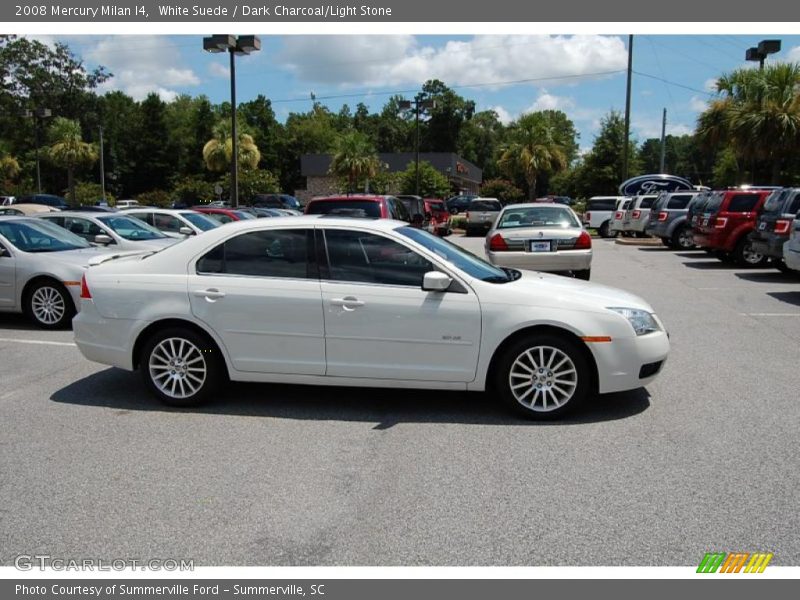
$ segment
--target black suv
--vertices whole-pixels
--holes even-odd
[[[458,214],[467,210],[471,201],[479,196],[473,195],[462,195],[454,196],[446,200],[446,204],[448,211],[452,214]]]
[[[252,202],[252,206],[258,208],[271,208],[286,209],[301,210],[301,206],[298,200],[293,196],[286,194],[255,194]]]
[[[789,238],[793,222],[800,207],[800,188],[784,188],[775,191],[769,196],[759,214],[754,231],[749,234],[753,251],[771,258],[772,264],[785,273],[788,269],[783,259],[783,245]]]

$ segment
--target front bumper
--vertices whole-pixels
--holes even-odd
[[[621,339],[616,339],[609,343],[589,343],[588,345],[596,361],[598,370],[598,392],[602,394],[632,390],[645,386],[654,381],[662,370],[670,349],[667,332],[660,331],[644,335]]]
[[[487,251],[487,255],[491,263],[497,266],[549,272],[585,270],[590,269],[592,258],[592,249],[585,250],[566,250],[551,252],[535,252],[513,251],[495,252]]]

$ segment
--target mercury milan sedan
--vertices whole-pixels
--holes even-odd
[[[152,393],[168,404],[186,406],[214,398],[225,380],[304,384],[489,391],[515,411],[532,418],[558,417],[597,393],[617,392],[646,386],[660,371],[670,348],[664,327],[647,302],[627,292],[570,278],[494,266],[439,237],[399,221],[323,216],[305,216],[244,221],[217,228],[155,253],[113,258],[88,269],[81,283],[81,310],[73,322],[76,344],[87,359],[129,370],[139,370]]]

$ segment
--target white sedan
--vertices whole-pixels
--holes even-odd
[[[139,369],[150,391],[167,404],[186,406],[214,398],[224,380],[377,387],[493,391],[506,405],[529,417],[547,418],[561,415],[594,394],[645,387],[660,372],[670,348],[664,327],[645,300],[620,290],[563,277],[496,267],[440,238],[398,221],[305,216],[237,222],[202,234],[154,254],[122,257],[89,268],[83,280],[80,311],[73,324],[77,346],[87,359],[129,370]]]
[[[498,266],[528,269],[537,271],[558,272],[571,271],[577,278],[589,280],[592,257],[592,245],[591,238],[572,209],[564,205],[552,203],[512,204],[504,207],[492,229],[486,235],[485,251],[491,263]]]

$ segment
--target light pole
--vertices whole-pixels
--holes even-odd
[[[420,133],[419,129],[420,121],[420,113],[436,107],[436,103],[434,100],[426,99],[423,93],[419,93],[415,97],[413,101],[403,100],[399,102],[399,107],[404,110],[410,110],[413,104],[415,112],[415,195],[420,196],[420,173],[419,169],[420,157]]]
[[[107,203],[106,195],[105,178],[104,155],[104,146],[103,129],[101,124],[99,130],[100,162],[100,171],[101,181],[102,195],[102,199],[103,205]]]
[[[748,61],[759,62],[759,69],[763,70],[765,60],[768,55],[778,53],[781,49],[781,40],[761,40],[757,47],[752,47],[746,50],[745,59]]]
[[[238,207],[238,141],[236,115],[237,113],[235,75],[235,55],[248,55],[261,49],[260,39],[254,35],[238,36],[225,34],[203,37],[203,47],[205,51],[212,53],[228,52],[230,57],[231,118],[232,151],[231,170],[231,185],[230,198],[232,207]]]
[[[631,34],[628,41],[628,54],[627,71],[626,94],[625,116],[624,127],[622,179],[624,181],[628,180],[629,149],[630,123],[631,99],[632,70],[633,52],[633,35]]]
[[[25,111],[25,116],[34,120],[35,155],[36,161],[37,187],[38,193],[42,194],[40,163],[40,135],[41,121],[52,116],[52,111],[47,108],[39,108],[33,111],[29,110]]]

